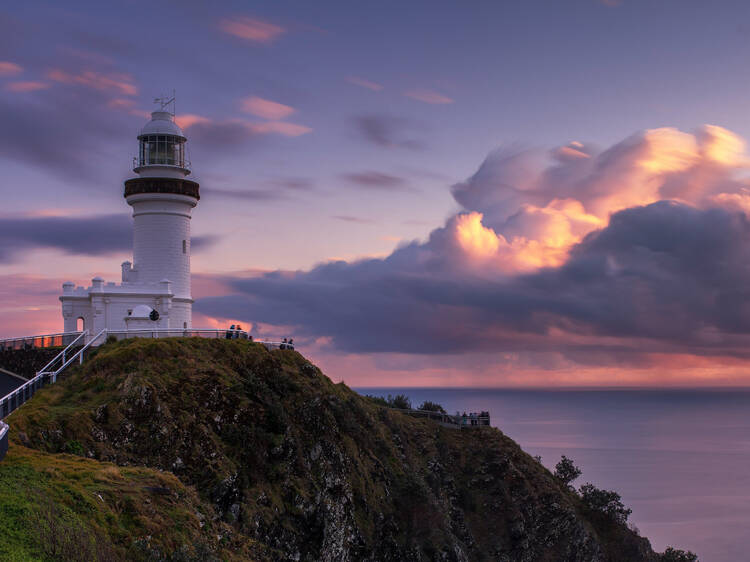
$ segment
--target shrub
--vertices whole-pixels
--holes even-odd
[[[388,401],[383,397],[379,396],[370,395],[366,395],[366,398],[370,399],[372,401],[376,404],[380,406],[388,407],[389,405]]]
[[[616,492],[596,488],[593,484],[588,483],[581,486],[580,491],[582,499],[586,507],[590,510],[606,514],[617,522],[625,523],[633,510],[625,507],[621,500],[621,496]]]
[[[555,467],[554,476],[566,485],[570,487],[571,482],[572,482],[581,476],[582,472],[579,467],[576,466],[572,460],[563,455]]]
[[[440,404],[429,401],[424,401],[417,409],[425,411],[436,412],[444,414],[446,413],[445,409]]]
[[[665,552],[661,556],[661,562],[698,562],[698,558],[697,555],[690,551],[685,551],[671,547],[668,547]]]
[[[399,394],[395,396],[389,395],[387,400],[390,407],[401,409],[411,409],[412,407],[409,397],[403,394]]]
[[[63,452],[79,456],[84,456],[84,449],[82,444],[77,440],[70,440],[65,443]]]

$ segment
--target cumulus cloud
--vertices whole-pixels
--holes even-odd
[[[386,258],[325,263],[305,272],[273,272],[242,279],[226,278],[232,294],[200,300],[196,306],[207,315],[236,317],[240,313],[250,321],[296,327],[302,336],[326,338],[334,348],[351,352],[440,353],[557,352],[578,363],[642,363],[646,354],[681,354],[750,357],[750,224],[745,213],[750,190],[742,175],[746,165],[743,140],[723,128],[706,126],[693,135],[668,128],[640,132],[603,151],[576,141],[554,150],[506,149],[492,152],[470,178],[451,187],[455,199],[464,208],[431,233],[427,241],[403,244]]]

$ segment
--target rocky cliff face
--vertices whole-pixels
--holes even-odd
[[[461,432],[384,408],[329,379],[299,354],[291,351],[267,351],[259,345],[237,340],[172,339],[168,340],[133,340],[107,344],[62,382],[41,392],[10,419],[16,442],[47,453],[76,452],[97,461],[109,461],[121,467],[145,467],[171,472],[205,504],[201,516],[212,520],[211,530],[221,525],[221,540],[205,539],[220,556],[263,560],[480,561],[660,561],[647,540],[601,514],[589,513],[577,497],[510,439],[493,427]],[[131,536],[114,545],[124,551]]]

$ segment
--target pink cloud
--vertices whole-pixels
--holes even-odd
[[[411,90],[404,93],[405,96],[428,104],[449,104],[454,102],[453,99],[436,92],[428,90]]]
[[[20,74],[24,69],[18,64],[7,61],[0,61],[0,76],[10,76]]]
[[[269,100],[254,96],[250,96],[241,100],[241,108],[243,112],[249,113],[266,119],[275,120],[283,119],[296,111],[293,107]]]
[[[211,123],[211,119],[206,117],[194,114],[185,114],[181,115],[177,115],[175,118],[175,121],[180,128],[186,129],[196,124],[206,124]]]
[[[21,81],[17,82],[12,82],[6,85],[5,89],[12,92],[29,92],[46,89],[50,87],[48,83],[36,81]]]
[[[377,83],[355,76],[351,76],[347,77],[346,81],[353,84],[375,91],[379,91],[383,89],[383,86]]]
[[[233,19],[225,19],[221,21],[219,26],[222,31],[231,35],[250,41],[267,44],[274,41],[281,35],[287,31],[284,28],[266,21],[249,17],[237,17]]]
[[[137,88],[133,83],[133,78],[126,74],[112,74],[106,75],[92,71],[84,71],[79,74],[72,74],[60,69],[52,69],[47,73],[47,77],[52,80],[62,83],[69,84],[77,84],[102,91],[113,91],[123,95],[136,95],[138,91]]]

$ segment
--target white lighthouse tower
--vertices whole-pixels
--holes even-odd
[[[122,263],[122,284],[106,283],[100,278],[93,278],[91,288],[77,287],[65,282],[61,298],[65,332],[87,329],[93,334],[105,328],[110,331],[158,330],[189,330],[192,326],[192,307],[190,261],[190,229],[191,213],[199,199],[199,184],[186,178],[190,173],[185,147],[187,139],[175,122],[173,113],[164,109],[174,99],[161,103],[161,109],[151,114],[151,119],[138,134],[139,154],[134,160],[136,177],[125,181],[124,198],[133,211],[134,224],[133,239],[133,262]]]

